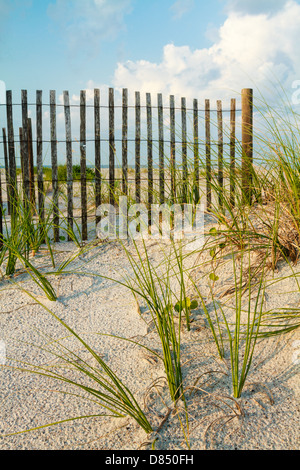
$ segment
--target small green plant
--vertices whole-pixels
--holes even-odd
[[[60,164],[57,169],[58,173],[58,180],[61,182],[66,182],[67,180],[67,168],[66,164]],[[74,181],[80,181],[81,179],[81,168],[80,164],[77,164],[72,166],[72,177]],[[86,179],[90,181],[90,180],[94,180],[95,176],[95,172],[94,169],[87,167],[86,170]],[[51,171],[51,178],[52,176],[52,169]],[[44,173],[46,169],[44,169]],[[49,175],[50,177],[50,172]]]
[[[80,180],[81,176],[81,169],[80,165],[73,165],[73,179],[76,180]],[[87,167],[86,170],[86,179],[89,180],[94,180],[95,176],[95,172],[94,169]]]
[[[197,308],[198,306],[198,301],[196,300],[192,300],[188,297],[186,297],[180,301],[177,302],[174,306],[175,311],[179,313],[183,312],[184,310],[187,322],[188,327],[190,323],[190,317],[191,311]]]
[[[52,180],[52,168],[50,167],[44,167],[43,169],[44,181],[49,184]]]

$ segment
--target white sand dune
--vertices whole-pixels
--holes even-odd
[[[32,344],[47,345],[51,339],[65,338],[68,333],[58,321],[19,287],[28,290],[84,338],[119,376],[135,395],[139,403],[144,406],[145,392],[155,379],[164,377],[163,364],[135,344],[111,337],[97,334],[101,333],[137,339],[157,351],[162,350],[157,335],[151,326],[149,313],[140,316],[134,297],[128,289],[113,281],[96,276],[70,273],[59,277],[49,277],[58,295],[58,302],[47,301],[26,273],[15,278],[16,285],[6,279],[2,281],[0,295],[0,340],[5,341],[7,357],[6,366],[15,365],[15,360],[42,365],[60,361]],[[232,395],[230,372],[225,363],[220,360],[200,308],[194,314],[191,332],[182,331],[182,355],[185,385],[190,386],[201,376],[199,383],[207,392],[187,393],[190,427],[190,444],[192,449],[295,449],[299,447],[299,362],[297,354],[300,347],[299,331],[280,337],[265,339],[258,343],[253,365],[241,399],[237,402],[240,408],[227,397]],[[0,371],[0,435],[16,432],[76,416],[98,414],[102,411],[99,405],[62,392],[79,393],[75,388],[48,378],[3,367]],[[0,449],[138,449],[148,438],[132,419],[120,419],[104,417],[95,417],[65,423],[14,436],[0,438]],[[74,261],[67,269],[121,279],[123,271],[130,273],[130,267],[122,247],[115,243],[108,243],[99,246]],[[299,306],[300,296],[289,279],[279,284],[270,285],[266,292],[266,309]],[[155,449],[186,449],[184,436],[176,413],[171,412],[158,435]],[[147,415],[156,428],[166,416],[169,404],[166,384],[161,381],[160,396],[152,389],[152,396],[147,396]],[[71,337],[63,340],[68,347],[79,352],[82,360],[93,361],[78,341]],[[149,245],[150,260],[157,264],[161,258],[163,247],[152,241]],[[74,248],[70,242],[58,245],[57,262],[66,258]],[[34,261],[46,271],[52,269],[44,255]],[[289,266],[282,264],[275,276],[285,277],[290,270]],[[223,269],[219,284],[223,288],[230,273]],[[71,376],[79,380],[84,380],[74,371]],[[140,301],[141,312],[147,309]]]

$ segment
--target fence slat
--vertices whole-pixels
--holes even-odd
[[[194,202],[198,203],[199,201],[199,134],[198,113],[198,100],[194,98],[193,103],[193,127],[194,149],[194,183],[197,193],[197,200]]]
[[[53,205],[53,225],[54,241],[59,243],[59,189],[58,178],[57,155],[57,142],[56,119],[56,94],[55,90],[50,90],[50,129],[51,151],[52,179],[52,189],[53,193],[52,197]]]
[[[170,168],[171,186],[170,190],[171,194],[171,202],[174,203],[176,195],[176,167],[175,169],[176,164],[175,145],[175,100],[174,95],[171,95],[170,98]]]
[[[123,88],[122,93],[122,191],[125,196],[128,192],[128,90]]]
[[[73,228],[73,175],[72,152],[72,143],[71,122],[70,105],[69,94],[68,90],[63,92],[64,108],[65,123],[66,143],[66,162],[67,194],[67,207],[68,227],[72,232]],[[68,240],[70,241],[72,238],[70,233],[68,233]]]
[[[205,100],[205,138],[206,146],[205,144],[206,154],[206,195],[207,207],[207,211],[211,210],[212,201],[211,180],[212,175],[211,174],[211,144],[210,121],[210,100]]]
[[[152,203],[153,199],[153,155],[152,136],[153,138],[152,131],[152,114],[151,97],[151,93],[146,93],[146,103],[147,125],[147,146],[148,168],[148,204]]]
[[[28,148],[28,130],[27,126],[28,114],[27,91],[28,90],[21,90],[22,112],[22,124],[23,130],[22,134],[23,138],[21,145],[22,145],[23,159],[24,165],[23,169],[24,173],[23,179],[24,185],[24,193],[27,201],[30,201],[30,186],[29,171]]]
[[[148,226],[151,226],[152,221],[151,220],[151,206],[153,202],[153,154],[152,131],[152,116],[151,97],[151,93],[146,93],[146,102],[147,124],[147,151],[148,173]]]
[[[0,249],[2,249],[3,245],[3,207],[2,190],[2,185],[1,174],[1,170],[0,173]]]
[[[243,198],[245,203],[250,203],[252,198],[252,176],[253,154],[253,89],[243,89],[242,92],[242,180]]]
[[[86,173],[86,91],[81,89],[80,94],[80,161],[81,183],[81,208],[82,230],[82,240],[87,240],[87,196]]]
[[[217,110],[218,132],[218,174],[219,196],[219,205],[221,209],[223,206],[223,125],[222,108],[222,104],[221,100],[217,100]]]
[[[25,190],[24,173],[24,154],[23,129],[24,128],[20,127],[19,130],[20,151],[21,172],[21,178],[23,193],[23,200],[25,204],[26,198]]]
[[[94,93],[94,122],[95,144],[95,200],[96,210],[101,204],[101,154],[100,131],[100,90],[95,88]],[[96,226],[100,221],[101,217],[96,215]]]
[[[236,100],[231,98],[230,124],[230,203],[233,208],[235,205],[235,144],[236,110]]]
[[[183,185],[182,190],[183,188],[183,198],[182,202],[186,203],[187,201],[187,188],[188,180],[187,157],[187,129],[186,106],[186,98],[181,98],[181,116],[182,138],[182,169]]]
[[[11,213],[10,195],[9,184],[9,170],[8,155],[7,142],[6,129],[2,127],[3,147],[4,153],[5,173],[5,177],[6,187],[7,197],[8,210],[7,212],[9,216]]]
[[[15,151],[14,136],[13,117],[12,96],[12,92],[9,90],[7,90],[6,95],[6,107],[7,119],[8,141],[8,145],[9,167],[9,186],[10,190],[11,212],[12,220],[14,220],[15,211],[15,207],[17,199],[17,185],[16,168]]]
[[[114,189],[115,187],[115,141],[114,126],[115,128],[114,121],[114,89],[109,87],[109,200],[111,205],[115,205]]]
[[[31,210],[34,214],[36,211],[35,186],[34,171],[33,151],[32,132],[32,123],[31,118],[28,118],[27,123],[27,127],[28,149],[28,153],[29,175],[29,180],[30,198]]]
[[[141,203],[141,184],[140,163],[140,158],[141,136],[141,113],[140,96],[140,92],[135,92],[135,191],[136,195],[135,198],[137,203]]]
[[[40,221],[43,223],[45,219],[44,207],[45,203],[44,189],[43,172],[43,138],[42,115],[42,90],[36,90],[36,132],[37,140],[36,144],[37,158],[37,173],[38,195],[38,208]]]
[[[163,204],[165,200],[164,187],[164,177],[165,179],[164,170],[164,138],[163,115],[163,101],[162,94],[159,93],[157,96],[158,106],[158,122],[159,144],[159,196],[160,204]]]

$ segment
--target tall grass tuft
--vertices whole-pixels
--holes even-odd
[[[177,301],[183,302],[185,298],[185,284],[180,282],[180,292],[178,297],[174,297],[174,290],[171,286],[171,276],[174,269],[171,265],[171,256],[165,261],[164,268],[164,272],[159,273],[157,268],[150,262],[148,251],[144,239],[142,242],[142,249],[139,249],[135,240],[132,240],[136,257],[125,247],[124,248],[131,267],[133,272],[133,277],[125,279],[125,284],[135,295],[139,295],[146,303],[151,313],[152,319],[159,337],[162,347],[164,367],[168,383],[171,398],[174,402],[180,398],[184,398],[184,393],[181,363],[181,335],[182,313],[179,309],[178,324],[175,321],[174,303]]]
[[[21,365],[13,368],[18,370],[43,376],[56,381],[64,383],[74,387],[75,393],[64,391],[63,393],[72,397],[78,397],[86,401],[97,404],[100,408],[105,409],[103,413],[73,417],[62,420],[19,432],[13,433],[8,435],[14,435],[39,429],[65,422],[92,417],[110,416],[117,418],[131,417],[149,435],[153,430],[145,414],[130,390],[120,379],[93,348],[77,333],[65,322],[46,306],[40,302],[26,290],[22,289],[37,303],[39,304],[63,326],[70,336],[78,341],[89,354],[90,359],[94,359],[95,366],[81,357],[75,352],[66,347],[61,340],[56,340],[50,337],[45,333],[47,341],[46,346],[38,346],[30,344],[31,347],[35,346],[40,350],[49,353],[58,360],[58,364],[40,366],[31,364],[24,361],[18,361]],[[68,377],[68,373],[69,369],[78,371],[78,380]],[[76,393],[76,389],[80,392],[84,392],[84,396]]]

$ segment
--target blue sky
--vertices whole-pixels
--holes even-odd
[[[205,1],[127,0],[92,1],[74,0],[51,1],[43,0],[21,1],[0,0],[1,26],[1,50],[0,54],[1,74],[0,79],[6,83],[7,88],[17,91],[24,88],[29,90],[44,89],[70,90],[76,91],[87,86],[90,82],[111,86],[115,85],[114,75],[118,63],[125,63],[129,60],[134,62],[144,60],[156,63],[162,59],[164,45],[171,44],[178,46],[188,46],[194,49],[201,47],[209,47],[212,41],[208,37],[210,31],[213,35],[213,28],[218,28],[226,18],[224,3],[219,0]]]
[[[61,91],[67,89],[74,93],[81,89],[97,86],[134,87],[143,91],[148,87],[148,91],[181,94],[202,96],[204,92],[236,90],[256,84],[259,88],[265,86],[272,74],[286,86],[291,86],[292,81],[299,78],[298,40],[300,19],[300,4],[295,0],[134,0],[0,0],[0,79],[6,83],[6,87],[17,92],[22,88],[33,92],[37,89]]]
[[[116,88],[116,100],[120,99],[120,89],[129,88],[129,100],[133,100],[135,91],[141,91],[143,101],[147,92],[155,93],[173,94],[177,97],[186,96],[188,106],[193,98],[198,98],[201,107],[206,99],[223,99],[225,108],[230,97],[239,97],[241,88],[252,87],[257,98],[259,89],[267,100],[274,101],[274,83],[279,82],[289,99],[299,95],[300,77],[299,35],[300,31],[300,0],[52,0],[0,0],[0,102],[4,87],[13,90],[14,102],[20,101],[20,89],[28,89],[29,101],[34,102],[36,89],[44,91],[44,101],[48,102],[50,89],[57,90],[57,100],[62,103],[62,90],[69,90],[72,104],[78,104],[80,89],[87,89],[87,99],[93,100],[93,88],[101,88],[104,102],[107,98],[107,87]],[[64,117],[62,109],[58,116],[58,131],[64,135]],[[44,110],[45,129],[49,128],[48,110]],[[78,116],[74,115],[71,123],[78,129]]]

